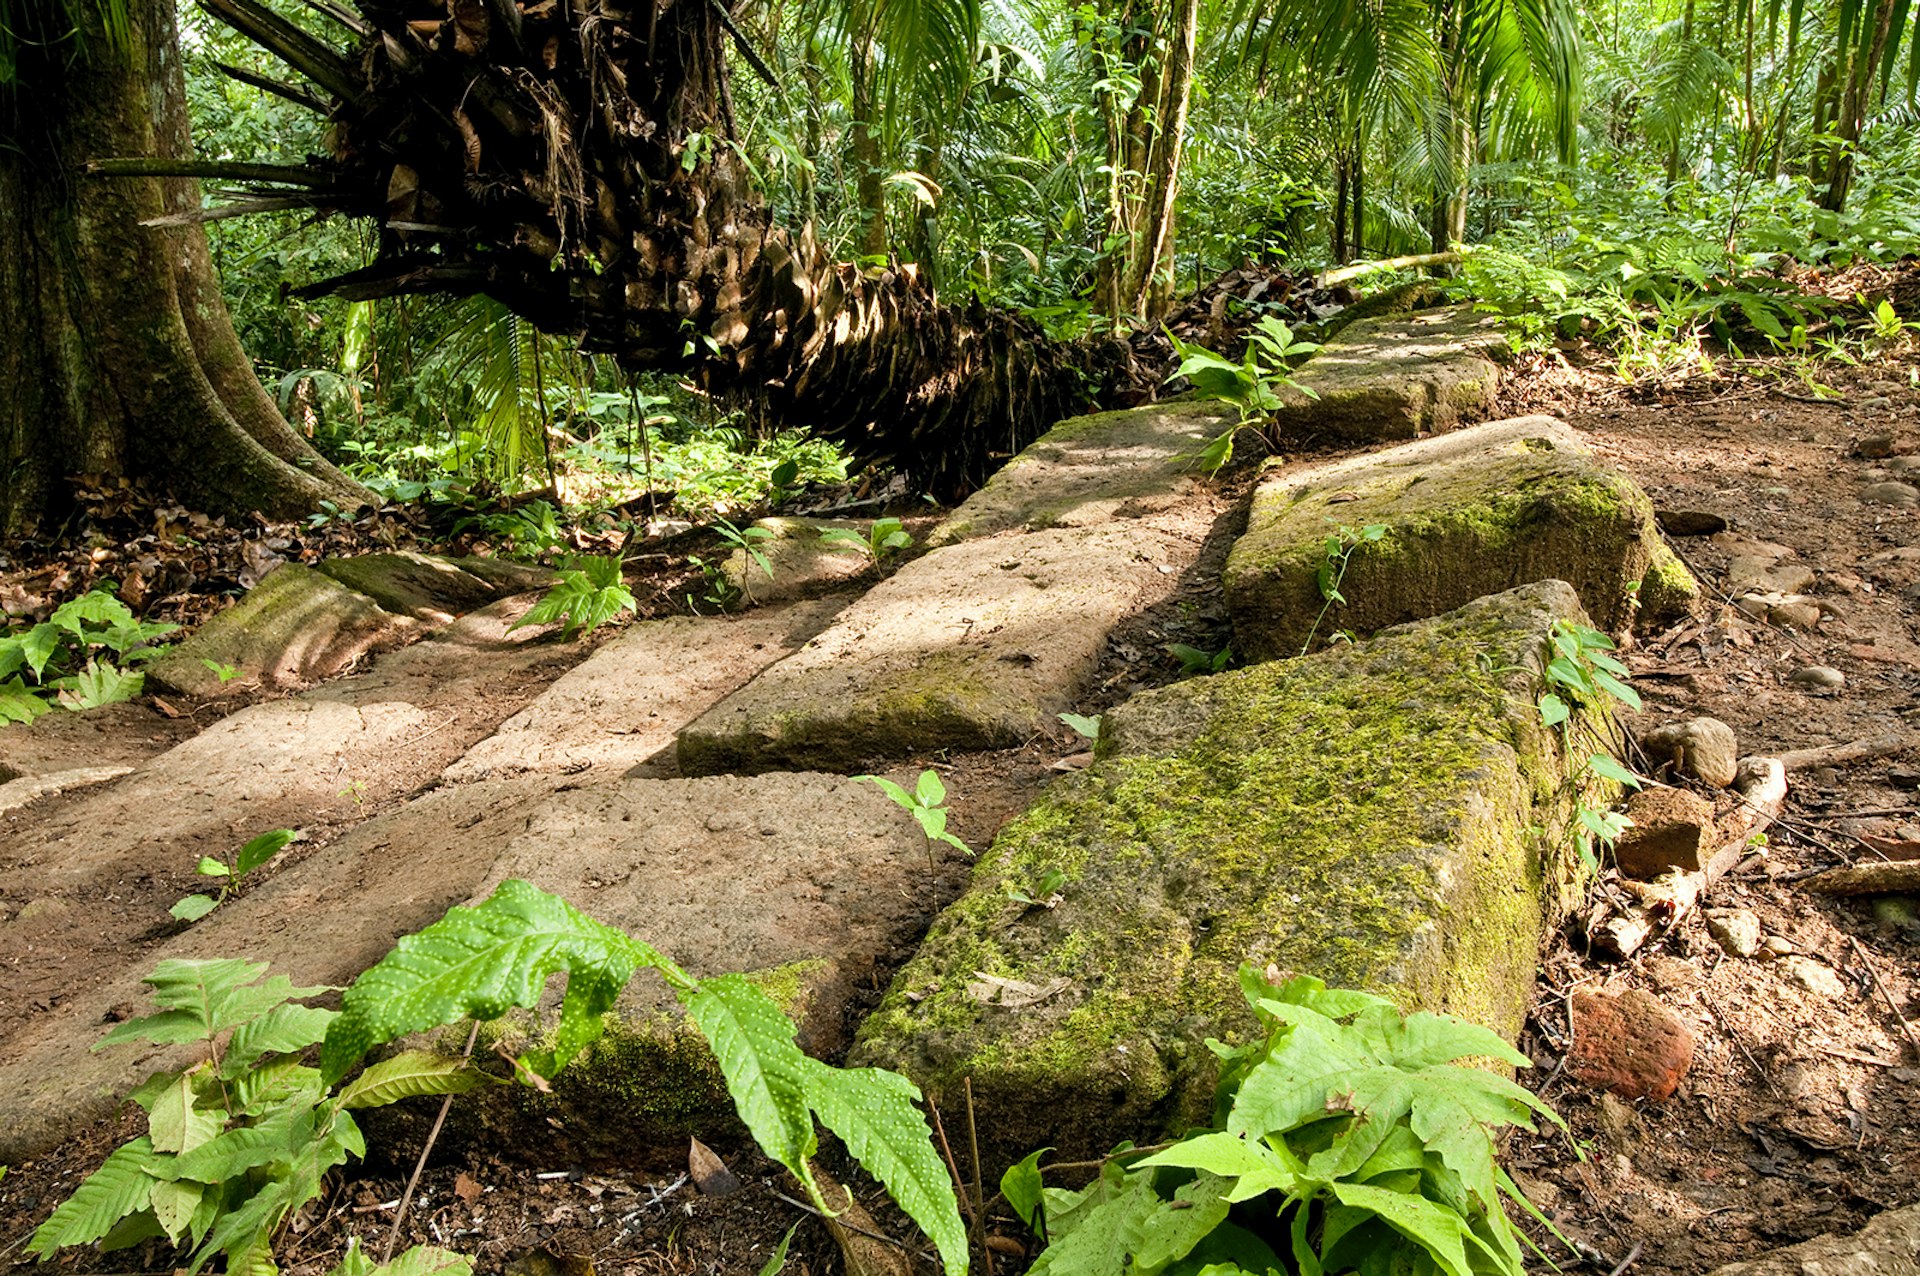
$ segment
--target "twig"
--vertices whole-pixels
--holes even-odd
[[[770,1193],[780,1200],[823,1220],[832,1220],[836,1225],[867,1238],[877,1240],[923,1258],[929,1258],[928,1254],[894,1237],[847,1222],[843,1216],[829,1215],[816,1207],[773,1188],[769,1188]]]
[[[985,1276],[994,1276],[992,1255],[987,1243],[984,1201],[985,1197],[970,1075],[963,1079],[963,1084],[973,1177],[974,1200],[982,1204],[975,1216],[977,1225],[977,1237],[981,1250]]]
[[[1877,817],[1920,814],[1920,808],[1913,805],[1896,807],[1871,808],[1867,809],[1803,814],[1795,817],[1804,822],[1822,822],[1853,818]]]
[[[967,1191],[949,1143],[937,1105],[929,1092],[926,1101],[943,1154],[957,1190],[961,1203],[966,1210],[974,1232],[984,1249],[985,1230],[982,1214],[976,1207],[976,1203]]]
[[[428,1158],[446,1119],[454,1096],[450,1093],[444,1096],[438,1113],[425,1142],[411,1176],[401,1197],[383,1250],[382,1265],[391,1262],[395,1245],[412,1197],[424,1170]],[[462,1054],[463,1059],[469,1059],[476,1043],[480,1024],[475,1019]]]
[[[1783,766],[1790,770],[1802,769],[1824,765],[1839,765],[1899,754],[1912,748],[1915,742],[1913,737],[1904,733],[1889,733],[1841,744],[1788,751],[1777,755]]]
[[[1874,985],[1878,989],[1916,1055],[1920,1057],[1920,1037],[1913,1026],[1907,1019],[1880,978],[1877,969],[1856,938],[1849,936],[1849,943],[1867,970]]]
[[[1644,1242],[1637,1241],[1622,1261],[1610,1271],[1609,1276],[1622,1276],[1637,1259],[1644,1248]]]

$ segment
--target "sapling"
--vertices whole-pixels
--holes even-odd
[[[880,776],[866,775],[854,777],[858,781],[871,782],[881,789],[890,799],[914,816],[927,842],[930,872],[935,866],[932,851],[933,844],[939,842],[953,846],[971,858],[975,854],[969,846],[947,830],[948,811],[944,807],[947,797],[945,786],[936,772],[929,769],[921,772],[914,790],[910,792],[895,782]]]
[[[229,862],[206,856],[201,857],[196,869],[201,876],[220,881],[218,896],[197,893],[184,896],[169,909],[170,914],[181,921],[192,922],[204,917],[225,901],[238,887],[240,880],[266,863],[301,836],[297,831],[283,828],[267,832],[247,841]]]

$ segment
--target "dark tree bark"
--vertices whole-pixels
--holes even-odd
[[[81,474],[150,478],[210,511],[288,516],[313,509],[319,500],[365,496],[289,428],[259,385],[233,334],[199,226],[149,229],[141,221],[200,206],[197,184],[185,179],[96,180],[82,174],[90,160],[130,154],[176,157],[187,155],[183,84],[171,7],[167,0],[134,0],[131,47],[113,50],[96,31],[68,41],[52,30],[22,41],[22,62],[0,110],[0,321],[10,335],[0,354],[0,535],[22,535],[58,516],[70,499],[69,477]],[[58,7],[29,5],[15,11],[27,16]]]
[[[288,39],[254,0],[199,0],[208,12],[275,49],[332,94],[332,156],[294,184],[261,185],[260,194],[323,190],[326,208],[375,220],[382,229],[376,265],[310,289],[363,298],[412,291],[487,293],[546,331],[576,335],[585,349],[612,354],[629,366],[686,371],[712,391],[754,396],[779,420],[837,439],[859,459],[889,459],[944,496],[960,491],[1086,399],[1088,350],[1046,342],[1034,327],[1010,314],[938,306],[931,286],[914,267],[863,270],[828,260],[807,226],[792,234],[774,225],[733,149],[724,52],[741,38],[716,0],[356,0],[374,34],[342,53]]]

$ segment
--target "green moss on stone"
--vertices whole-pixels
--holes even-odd
[[[1572,872],[1534,830],[1564,824],[1565,759],[1531,700],[1537,671],[1552,618],[1579,613],[1570,591],[1556,583],[1516,592],[1348,650],[1201,679],[1143,696],[1113,712],[1095,767],[1056,788],[998,836],[962,899],[945,912],[861,1033],[856,1058],[903,1070],[941,1094],[969,1077],[1000,1154],[1043,1143],[1083,1152],[1176,1129],[1205,1115],[1215,1074],[1205,1037],[1233,1038],[1250,1026],[1235,981],[1241,963],[1278,966],[1393,995],[1405,1004],[1454,1010],[1512,1035],[1524,1012],[1541,930],[1566,900]],[[967,990],[981,972],[1031,985],[1039,999],[1018,1007],[988,1005]],[[1066,874],[1063,902],[1053,911],[1012,903],[1008,888],[1027,888],[1051,868]]]

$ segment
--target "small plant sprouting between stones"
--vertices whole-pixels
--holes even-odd
[[[143,691],[144,674],[130,667],[159,653],[151,642],[178,629],[178,625],[140,621],[126,605],[105,588],[98,587],[59,606],[46,620],[19,631],[0,634],[0,726],[12,722],[30,723],[56,706],[77,712],[131,699]]]
[[[1503,1197],[1545,1223],[1497,1161],[1497,1141],[1509,1126],[1534,1131],[1536,1116],[1565,1128],[1557,1115],[1514,1082],[1462,1060],[1488,1057],[1521,1068],[1531,1063],[1495,1032],[1451,1017],[1421,1012],[1406,1015],[1382,998],[1295,976],[1278,985],[1243,967],[1241,986],[1264,1033],[1238,1049],[1208,1041],[1221,1063],[1213,1126],[1160,1148],[1121,1149],[1106,1159],[1095,1182],[1080,1190],[1044,1187],[1038,1151],[1008,1170],[1000,1183],[1005,1199],[1047,1245],[1030,1271],[1038,1276],[1120,1271],[1148,1276],[1164,1272],[1433,1273],[1437,1276],[1522,1276],[1522,1239],[1504,1212]]]
[[[242,878],[259,868],[300,837],[299,833],[291,829],[277,829],[262,834],[244,843],[229,862],[203,855],[196,868],[200,876],[220,881],[218,896],[201,893],[190,894],[177,901],[168,911],[176,919],[190,923],[204,917],[225,901],[237,888]]]
[[[1038,879],[1028,889],[1009,883],[1006,889],[1007,896],[1011,901],[1031,907],[1054,909],[1064,898],[1062,891],[1068,880],[1066,874],[1057,868],[1049,867],[1041,873]]]
[[[1615,702],[1636,710],[1641,707],[1640,697],[1628,683],[1629,669],[1611,654],[1616,645],[1602,632],[1559,619],[1550,632],[1554,650],[1544,671],[1548,689],[1536,701],[1544,723],[1560,732],[1571,757],[1584,751],[1588,755],[1574,776],[1576,842],[1583,862],[1590,870],[1598,867],[1596,848],[1609,849],[1631,823],[1627,816],[1591,802],[1589,792],[1595,780],[1615,782],[1629,788],[1640,788],[1640,778],[1616,759],[1604,740],[1574,740],[1575,705]]]
[[[1057,715],[1058,720],[1088,741],[1096,741],[1099,735],[1103,715],[1086,716],[1068,712],[1063,712]]]
[[[1320,349],[1316,343],[1297,340],[1289,326],[1269,314],[1254,325],[1243,360],[1237,364],[1200,346],[1183,342],[1169,330],[1163,329],[1182,362],[1167,380],[1186,377],[1195,390],[1205,397],[1234,405],[1239,419],[1198,453],[1196,465],[1213,475],[1231,461],[1236,436],[1241,429],[1261,427],[1282,402],[1277,391],[1288,387],[1311,399],[1319,397],[1315,391],[1290,377],[1292,363]]]
[[[1316,586],[1323,600],[1323,604],[1303,644],[1300,655],[1309,655],[1318,630],[1331,608],[1336,605],[1344,606],[1347,601],[1341,590],[1354,554],[1362,545],[1376,543],[1383,539],[1388,529],[1383,524],[1371,524],[1357,530],[1343,524],[1326,536],[1323,545],[1323,555],[1315,574]]]
[[[745,562],[760,569],[770,581],[776,576],[770,557],[758,546],[774,537],[773,530],[753,524],[742,528],[724,518],[716,517],[711,529],[722,542],[741,554]],[[735,580],[725,561],[689,555],[688,563],[700,570],[708,588],[703,601],[723,611],[743,597],[751,599],[751,591]],[[742,571],[741,581],[750,580],[750,574]]]
[[[937,842],[952,846],[971,858],[975,854],[967,844],[946,830],[949,813],[944,804],[948,798],[945,786],[937,772],[929,769],[921,772],[913,791],[909,791],[895,782],[880,776],[866,775],[854,777],[857,781],[872,782],[893,801],[914,816],[927,842],[930,871],[934,866],[931,847]]]
[[[236,666],[208,658],[202,657],[200,661],[201,665],[214,674],[222,686],[240,676],[240,671]]]
[[[636,610],[636,601],[622,578],[623,562],[619,555],[600,556],[582,555],[569,558],[557,572],[558,578],[543,597],[509,629],[561,622],[563,642],[589,633],[623,613]]]
[[[739,1117],[765,1154],[789,1170],[821,1213],[832,1215],[810,1165],[818,1147],[815,1121],[827,1127],[931,1239],[951,1276],[965,1276],[969,1253],[954,1188],[919,1108],[920,1091],[889,1070],[837,1068],[804,1055],[795,1043],[796,1027],[768,995],[739,973],[697,980],[649,946],[519,879],[508,879],[479,905],[454,907],[441,920],[410,936],[345,990],[338,1013],[295,1004],[329,989],[292,987],[282,975],[257,983],[266,966],[242,961],[164,962],[149,978],[160,1013],[118,1025],[101,1045],[137,1038],[169,1044],[205,1041],[206,1057],[185,1071],[160,1074],[134,1093],[150,1115],[149,1132],[120,1147],[32,1236],[27,1251],[46,1259],[62,1248],[102,1242],[119,1245],[162,1234],[189,1251],[189,1276],[221,1254],[230,1273],[272,1271],[271,1240],[296,1210],[323,1194],[327,1171],[366,1151],[351,1111],[419,1095],[445,1095],[494,1080],[467,1060],[409,1050],[347,1077],[370,1049],[413,1034],[537,1006],[551,976],[565,972],[568,981],[548,1046],[515,1059],[512,1074],[540,1087],[600,1037],[617,997],[639,969],[657,970],[712,1049]],[[432,1250],[391,1275],[470,1272],[468,1260]],[[375,1276],[376,1268],[343,1264],[332,1276]],[[319,1043],[317,1067],[301,1063],[301,1051]]]
[[[861,553],[877,565],[894,554],[911,547],[914,542],[912,536],[904,530],[900,518],[887,517],[875,520],[864,534],[845,528],[831,528],[821,531],[821,541],[834,549]]]
[[[1226,669],[1234,659],[1230,646],[1215,652],[1180,643],[1166,644],[1165,650],[1180,662],[1182,677],[1217,673]]]

